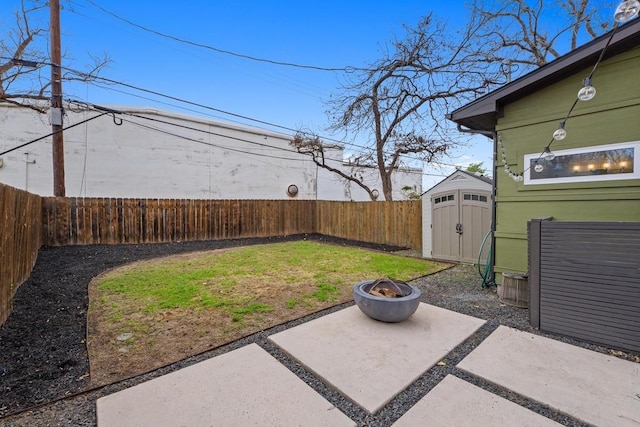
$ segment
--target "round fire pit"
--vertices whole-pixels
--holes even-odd
[[[393,323],[403,321],[410,317],[417,309],[420,302],[421,291],[418,289],[404,282],[391,279],[381,279],[379,280],[370,280],[357,283],[353,289],[353,297],[355,302],[363,313],[376,320]]]

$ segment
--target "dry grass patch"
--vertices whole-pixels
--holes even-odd
[[[258,331],[352,299],[352,284],[362,280],[390,277],[409,280],[438,271],[450,265],[356,248],[306,241],[299,241],[186,254],[135,263],[110,271],[93,280],[89,286],[88,341],[92,385],[102,384],[146,372]]]

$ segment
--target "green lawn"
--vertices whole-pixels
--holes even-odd
[[[225,251],[216,251],[192,255],[186,259],[182,256],[175,259],[161,259],[116,271],[98,280],[98,287],[103,296],[116,295],[123,297],[143,311],[148,312],[174,308],[193,309],[220,308],[227,311],[238,320],[250,313],[267,311],[274,308],[267,303],[256,303],[255,298],[266,288],[271,288],[274,283],[289,289],[312,289],[286,301],[285,307],[290,308],[311,299],[323,302],[337,300],[344,290],[349,290],[357,281],[387,277],[407,281],[442,269],[446,264],[357,248],[333,245],[309,241],[297,241],[284,243],[251,246]]]

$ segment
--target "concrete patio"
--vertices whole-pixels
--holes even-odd
[[[357,424],[258,345],[252,344],[99,399],[97,403],[98,426],[198,426],[297,425],[352,426]],[[395,325],[368,319],[355,305],[269,336],[269,340],[292,357],[326,384],[368,413],[374,414],[480,328],[486,321],[422,303],[416,313],[407,321]],[[500,326],[458,364],[456,368],[555,409],[585,423],[601,426],[637,426],[640,422],[640,365],[536,335]],[[425,425],[457,426],[472,425],[517,425],[544,426],[557,425],[554,421],[452,375],[448,375],[394,423],[398,426]]]

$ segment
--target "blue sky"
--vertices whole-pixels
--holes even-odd
[[[414,26],[421,17],[432,12],[449,23],[451,29],[464,24],[466,11],[463,1],[441,2],[420,0],[370,1],[325,0],[321,1],[235,1],[197,0],[178,2],[138,0],[60,0],[64,8],[61,15],[62,47],[67,57],[63,65],[76,69],[86,69],[90,54],[108,54],[112,61],[101,76],[240,115],[294,129],[311,128],[326,136],[332,136],[323,130],[327,124],[324,101],[338,91],[343,73],[304,69],[270,64],[241,58],[184,44],[146,32],[112,16],[95,6],[92,2],[129,21],[156,31],[240,54],[276,61],[324,67],[364,66],[380,57],[380,50],[395,37],[403,37],[403,24]],[[69,84],[64,87],[65,96],[100,104],[148,106],[184,113],[195,114],[266,127],[253,122],[159,98],[124,87],[112,86],[105,89],[93,85]],[[462,165],[482,161],[488,167],[491,163],[491,142],[483,137],[477,137],[471,145],[443,162]],[[426,167],[425,190],[451,172],[450,168],[441,169]],[[12,20],[7,14],[19,0],[3,0],[2,27]],[[46,25],[47,14],[43,14],[42,21]]]

